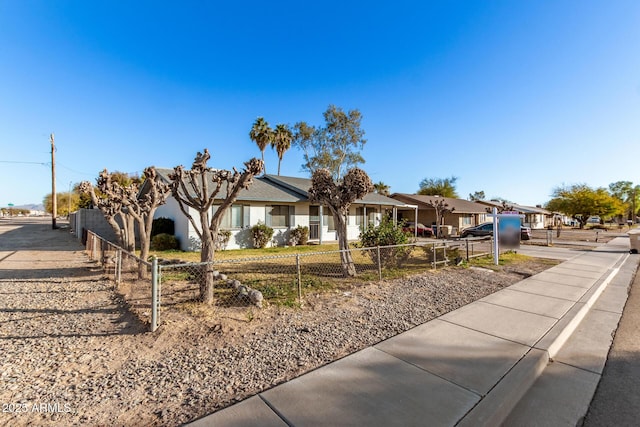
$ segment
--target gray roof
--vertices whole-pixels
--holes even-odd
[[[391,197],[400,201],[407,203],[418,205],[419,208],[434,209],[428,204],[440,200],[444,200],[448,204],[450,208],[455,208],[454,213],[464,213],[475,214],[486,213],[486,206],[470,201],[462,199],[453,198],[438,196],[431,196],[400,193],[394,193]]]
[[[506,205],[510,206],[516,211],[520,213],[529,214],[536,214],[551,215],[553,213],[543,208],[537,207],[528,206],[520,205],[513,203],[506,203]],[[503,204],[499,201],[491,200],[489,201],[478,201],[478,203],[484,204],[488,206],[492,207],[494,206],[498,208],[502,208]]]
[[[308,191],[311,186],[311,179],[309,178],[290,177],[271,175],[265,175],[264,179],[268,180],[276,184],[287,188],[308,198]],[[389,197],[376,193],[369,193],[362,198],[355,201],[355,203],[362,204],[396,206],[405,206],[405,203],[399,201]]]
[[[269,202],[292,203],[308,201],[308,190],[311,185],[311,179],[307,178],[267,175],[254,178],[253,182],[249,188],[241,191],[238,195],[237,201],[260,201]],[[395,206],[404,206],[405,204],[397,200],[375,193],[370,193],[355,202],[361,204]],[[157,171],[164,181],[169,182],[168,175],[173,172],[173,169],[157,168]],[[222,188],[219,194],[219,199],[223,199],[227,192]]]
[[[287,188],[277,186],[267,181],[262,176],[254,179],[248,189],[241,190],[238,195],[237,201],[261,201],[287,203],[293,203],[307,200],[306,198],[297,193],[292,191]],[[168,175],[173,172],[173,169],[161,169],[156,169],[165,181],[169,182]],[[218,199],[224,199],[226,195],[226,189],[222,187]]]

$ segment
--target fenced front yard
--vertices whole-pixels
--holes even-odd
[[[405,245],[368,248],[353,248],[349,250],[355,272],[354,276],[345,276],[340,251],[308,252],[235,259],[220,259],[211,263],[178,262],[159,259],[149,263],[90,232],[86,244],[87,252],[92,260],[100,262],[106,274],[115,282],[116,288],[134,313],[155,331],[160,322],[161,310],[184,308],[197,301],[206,271],[213,269],[214,287],[214,301],[211,308],[216,311],[234,311],[274,304],[291,307],[303,307],[306,295],[336,290],[346,290],[357,284],[421,273],[448,264],[457,264],[479,256],[492,255],[493,241],[472,239],[421,242]]]

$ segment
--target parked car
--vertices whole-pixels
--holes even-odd
[[[467,228],[462,231],[460,235],[461,238],[471,237],[492,236],[493,234],[493,223],[485,223],[472,227]],[[520,235],[521,240],[531,240],[531,229],[528,227],[521,226],[521,231]]]
[[[433,235],[433,230],[430,228],[421,223],[417,223],[417,234],[418,236],[427,237],[432,237]],[[414,234],[415,223],[413,222],[408,222],[403,225],[403,231],[408,232],[412,234]]]

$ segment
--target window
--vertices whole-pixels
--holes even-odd
[[[377,208],[368,208],[367,211],[368,220],[368,224],[372,225],[376,225],[378,222],[378,212]]]
[[[291,223],[290,218],[294,213],[294,206],[280,205],[275,205],[271,206],[266,206],[266,224],[271,227],[289,227]]]
[[[335,223],[333,215],[329,212],[324,214],[324,225],[328,226],[328,231],[334,231],[336,230]]]
[[[245,224],[245,219],[244,217],[245,211],[248,215],[248,207],[241,205],[232,205],[225,213],[221,221],[220,228],[223,229],[237,229],[242,228]],[[217,211],[218,206],[213,206],[213,212]]]
[[[363,225],[364,209],[363,207],[358,207],[357,209],[356,207],[355,224],[358,225]]]
[[[366,225],[375,225],[378,221],[378,212],[377,208],[367,207],[366,210],[367,218]],[[363,225],[363,220],[365,216],[365,207],[357,207],[356,210],[356,225]]]
[[[470,216],[464,216],[460,219],[462,219],[462,225],[464,226],[468,226],[472,225],[472,217]]]

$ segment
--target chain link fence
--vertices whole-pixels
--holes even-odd
[[[184,304],[199,298],[200,287],[205,285],[207,274],[211,279],[213,290],[213,307],[221,309],[234,308],[260,307],[266,304],[276,304],[288,306],[303,306],[306,293],[345,289],[357,283],[394,278],[413,273],[418,273],[452,263],[457,264],[474,257],[491,255],[493,246],[491,239],[463,239],[447,241],[423,242],[405,245],[365,248],[352,248],[348,251],[319,252],[249,258],[216,260],[210,265],[206,263],[174,263],[160,260],[158,274],[162,289],[161,296],[163,306]]]
[[[145,261],[133,254],[88,230],[85,249],[90,259],[99,263],[108,279],[114,281],[116,291],[122,296],[131,311],[143,322],[152,324],[152,277],[154,276],[151,263]]]
[[[401,245],[369,248],[352,248],[347,251],[330,251],[235,259],[218,259],[211,263],[184,263],[174,260],[155,259],[150,263],[90,232],[87,236],[86,249],[90,259],[99,263],[109,279],[115,282],[116,289],[122,296],[132,312],[149,325],[153,332],[159,325],[160,309],[187,308],[194,305],[210,284],[213,302],[209,307],[214,310],[241,311],[273,304],[292,307],[302,307],[307,294],[347,289],[356,284],[385,279],[393,279],[409,274],[416,274],[448,264],[458,264],[474,257],[492,255],[493,239],[476,238],[453,240],[442,240]]]

